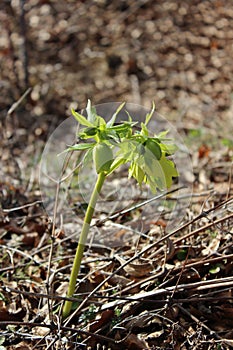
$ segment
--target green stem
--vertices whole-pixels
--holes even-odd
[[[69,285],[67,295],[67,297],[73,297],[74,291],[75,291],[76,283],[78,275],[80,268],[81,262],[87,239],[87,237],[90,227],[90,225],[98,198],[105,179],[105,173],[101,172],[98,176],[96,183],[91,196],[85,216],[84,221],[75,256],[71,273]],[[72,306],[72,301],[66,301],[63,308],[62,314],[64,318],[68,317],[70,313]]]

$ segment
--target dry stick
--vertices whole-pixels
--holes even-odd
[[[16,110],[26,97],[31,91],[33,89],[29,88],[28,88],[20,98],[14,103],[13,104],[10,108],[7,113],[7,116],[9,116]]]
[[[223,287],[233,288],[233,277],[230,278],[224,278],[211,281],[204,281],[178,285],[165,288],[158,288],[154,290],[147,292],[142,293],[142,292],[136,294],[132,296],[127,298],[129,302],[130,301],[140,302],[145,299],[148,301],[148,297],[151,302],[155,302],[154,298],[160,296],[166,296],[170,299],[174,292],[183,292],[189,290],[195,292],[212,288],[218,288]],[[124,299],[120,300],[116,300],[103,305],[101,309],[102,311],[109,308],[114,307],[117,302],[117,306],[125,303]],[[233,298],[227,298],[228,300]],[[178,301],[180,299],[175,299]],[[199,301],[203,299],[201,298]]]
[[[106,296],[96,295],[100,298],[105,299],[111,299],[121,301],[140,301],[144,299],[148,300],[148,297],[162,295],[173,295],[174,291],[177,292],[188,290],[198,291],[203,290],[214,288],[224,287],[224,289],[229,291],[229,287],[233,285],[233,277],[227,277],[223,278],[220,278],[213,280],[202,281],[190,283],[182,284],[165,288],[156,288],[151,291],[142,293],[138,293],[132,296],[126,297],[122,296],[120,297],[110,296]],[[55,295],[51,295],[40,293],[31,292],[23,291],[10,287],[1,286],[0,288],[4,291],[9,292],[16,293],[21,295],[39,297],[50,299],[54,299],[60,301],[65,300],[69,300],[75,302],[80,301],[80,298],[74,297],[66,297]],[[205,300],[203,299],[209,300],[209,298],[203,297],[202,298],[202,294],[199,298],[183,299],[176,299],[176,301],[180,300],[184,301],[187,300]],[[222,297],[221,299],[229,300],[233,299],[232,295],[228,297]],[[219,291],[208,292],[208,295],[215,293],[219,293]],[[104,308],[108,308],[109,304],[104,306]],[[215,297],[214,300],[218,300],[220,299]],[[104,303],[99,302],[100,306]],[[156,302],[156,300],[151,300],[152,302]],[[81,296],[86,293],[84,293],[79,295]]]
[[[35,328],[33,327],[43,328],[47,328],[51,330],[49,331],[57,332],[57,328],[55,324],[47,324],[31,322],[27,322],[15,321],[7,320],[9,321],[0,321],[0,325],[6,326],[13,325],[24,327],[28,327]],[[80,329],[63,326],[60,326],[60,330],[67,332],[82,334],[89,336],[105,341],[113,343],[117,343],[116,342],[114,339],[101,335],[90,332]]]
[[[21,206],[7,209],[3,209],[1,210],[5,213],[8,213],[16,211],[23,209],[43,203],[41,200],[37,200],[37,201],[30,203],[25,204]]]
[[[28,254],[16,248],[10,247],[5,245],[1,245],[0,248],[7,249],[5,250],[13,251],[13,252],[18,254],[32,261],[38,266],[40,265],[40,262],[36,260],[36,259],[32,257]],[[0,271],[1,272],[5,270],[9,270],[9,267],[5,267],[7,268],[1,268]]]
[[[97,221],[94,225],[90,226],[98,226],[104,223],[109,220],[115,219],[134,210],[138,209],[143,206],[148,204],[151,203],[151,202],[164,197],[182,189],[186,187],[182,186],[169,191],[164,193],[162,193],[147,200],[141,203],[135,205],[131,207],[120,211],[113,214],[102,220]],[[191,197],[191,193],[189,196]]]
[[[225,255],[218,257],[207,259],[209,258],[200,261],[192,262],[188,264],[185,265],[185,269],[191,268],[194,267],[208,264],[212,263],[216,263],[216,262],[224,260],[233,259],[233,254],[228,254],[230,255]],[[183,264],[182,266],[174,267],[174,270],[172,271],[176,271],[182,269]]]

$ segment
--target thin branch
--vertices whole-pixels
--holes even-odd
[[[30,92],[31,92],[32,88],[28,88],[20,98],[14,103],[13,104],[10,108],[7,113],[7,116],[10,116],[19,106]]]

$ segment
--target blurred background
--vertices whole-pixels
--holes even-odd
[[[89,97],[93,104],[124,101],[139,104],[149,108],[154,100],[158,111],[186,133],[190,130],[197,130],[198,137],[204,130],[217,140],[227,137],[231,138],[233,127],[233,63],[233,8],[232,0],[191,1],[175,0],[137,0],[116,1],[102,0],[73,1],[43,0],[2,0],[0,6],[0,68],[0,118],[3,137],[1,146],[4,151],[2,161],[9,160],[9,154],[21,154],[22,145],[26,145],[36,154],[41,141],[45,141],[49,133],[70,114],[70,107],[83,109]],[[26,91],[28,92],[16,108],[12,110],[13,105]]]

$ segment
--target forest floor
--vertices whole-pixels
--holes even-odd
[[[0,349],[183,349],[233,349],[233,276],[233,187],[232,183],[233,133],[233,64],[233,12],[231,0],[221,1],[118,1],[55,1],[29,0],[21,7],[24,2],[4,1],[0,4],[0,24],[1,28],[0,49],[1,71],[0,122],[1,136],[0,191]],[[150,108],[151,101],[155,101],[158,112],[171,122],[188,151],[181,170],[187,185],[186,191],[180,189],[162,198],[146,203],[147,198],[127,178],[123,170],[107,184],[106,195],[94,217],[91,238],[85,253],[75,295],[75,309],[68,320],[62,320],[60,312],[64,300],[74,253],[86,206],[74,190],[69,203],[73,209],[70,221],[54,226],[45,209],[43,199],[43,179],[39,181],[39,164],[49,136],[70,114],[70,106],[84,108],[89,97],[94,104],[124,101]],[[92,179],[88,178],[86,186],[88,192]],[[53,138],[55,149],[59,142]]]

